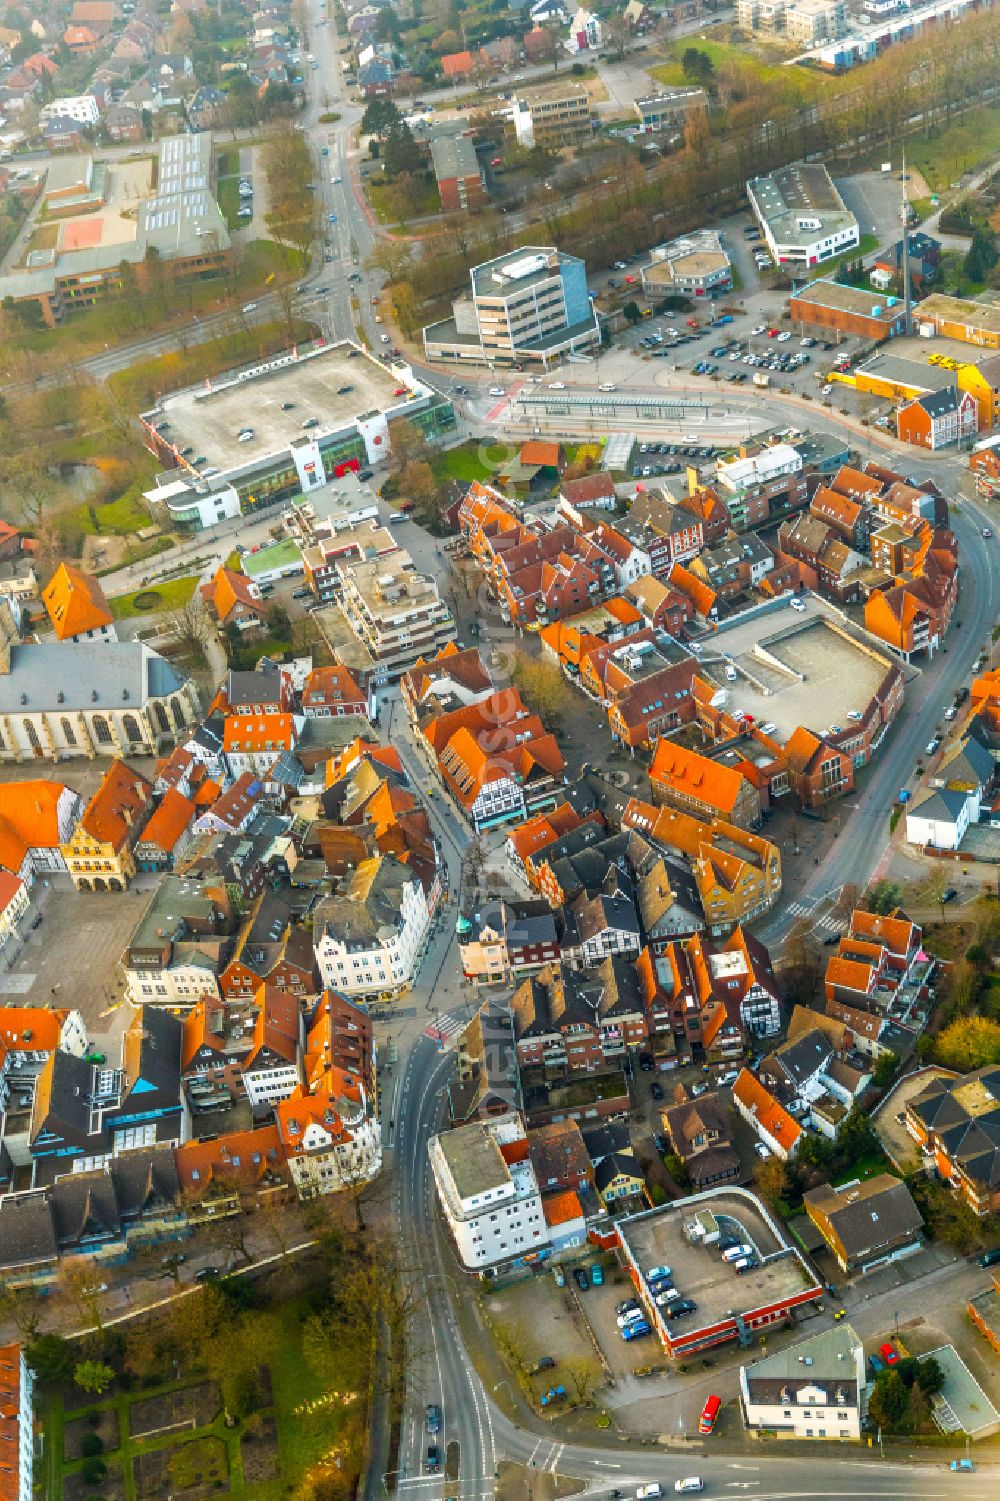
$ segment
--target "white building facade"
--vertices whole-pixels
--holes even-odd
[[[865,1382],[865,1361],[862,1343],[848,1323],[843,1323],[768,1357],[740,1369],[740,1395],[746,1429],[756,1434],[805,1439],[860,1441]]]
[[[422,956],[433,912],[421,882],[414,878],[402,884],[399,908],[394,926],[382,925],[370,939],[362,940],[354,937],[347,927],[336,929],[329,925],[314,933],[314,950],[323,988],[335,990],[349,998],[382,996],[395,994],[412,984]]]
[[[464,1268],[484,1273],[518,1263],[549,1246],[549,1235],[536,1176],[526,1151],[520,1161],[521,1151],[517,1144],[526,1140],[520,1117],[513,1115],[485,1123],[476,1123],[433,1137],[427,1145],[440,1206]]]

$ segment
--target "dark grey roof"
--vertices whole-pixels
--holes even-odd
[[[958,393],[954,385],[943,389],[918,396],[915,401],[932,417],[940,417],[956,410],[958,406]]]
[[[281,678],[279,670],[273,669],[269,671],[246,671],[230,670],[226,682],[226,696],[231,707],[235,709],[245,704],[249,705],[264,702],[279,702],[281,694]]]
[[[141,708],[150,698],[162,698],[180,690],[186,681],[173,666],[147,646],[137,642],[44,642],[14,645],[10,650],[10,672],[0,674],[0,714],[26,712]]]
[[[937,821],[956,821],[967,803],[967,793],[945,787],[930,793],[909,810],[913,815]]]
[[[52,1215],[47,1193],[36,1191],[27,1193],[9,1194],[0,1198],[0,1265],[10,1268],[26,1267],[55,1260],[58,1254]]]
[[[109,1169],[105,1167],[88,1172],[67,1174],[56,1179],[48,1192],[57,1242],[60,1248],[113,1238],[120,1232],[120,1220],[114,1187]]]
[[[635,1156],[630,1153],[614,1152],[602,1158],[595,1169],[595,1185],[598,1190],[605,1190],[617,1176],[622,1175],[642,1180],[643,1175],[642,1170]]]
[[[804,1200],[807,1211],[812,1203],[825,1214],[849,1258],[853,1260],[862,1259],[873,1250],[904,1242],[920,1234],[923,1228],[922,1217],[904,1182],[886,1175],[887,1182],[879,1192],[855,1191],[857,1185],[845,1185],[838,1189],[826,1185],[806,1193]]]
[[[630,1135],[627,1125],[615,1122],[583,1130],[583,1140],[592,1162],[596,1164],[608,1155],[623,1152],[630,1148]]]
[[[820,1031],[814,1030],[806,1033],[796,1041],[780,1049],[776,1056],[776,1060],[792,1085],[798,1087],[827,1065],[833,1052],[831,1041]]]
[[[53,1054],[48,1088],[41,1088],[46,1076],[44,1070],[35,1093],[31,1127],[31,1140],[35,1140],[43,1129],[48,1134],[58,1137],[83,1149],[91,1139],[91,1099],[95,1066],[72,1054],[60,1049]]]
[[[138,1028],[138,1049],[134,1046],[132,1029],[126,1036],[124,1056],[130,1091],[134,1090],[139,1080],[163,1094],[180,1096],[180,1065],[183,1030],[183,1025],[179,1017],[162,1008],[148,1005],[142,1008]],[[129,1100],[124,1107],[127,1114],[132,1104]]]

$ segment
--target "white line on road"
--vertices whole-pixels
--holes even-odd
[[[593,1463],[599,1466],[608,1468],[621,1469],[623,1464],[596,1460],[594,1460]]]
[[[546,1467],[550,1473],[555,1474],[557,1470],[557,1466],[558,1460],[565,1448],[565,1444],[560,1443],[556,1448],[551,1460],[550,1464]]]

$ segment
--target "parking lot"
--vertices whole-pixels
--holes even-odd
[[[352,422],[357,415],[400,405],[393,392],[401,389],[397,378],[373,358],[360,353],[351,354],[351,346],[341,345],[293,366],[287,366],[217,392],[206,393],[203,387],[191,388],[165,398],[159,406],[158,426],[168,423],[167,432],[180,450],[193,449],[192,457],[204,457],[210,465],[225,469],[268,455],[304,436],[304,423],[316,421],[311,435]],[[253,431],[253,439],[241,444],[238,434],[243,430]]]
[[[550,1269],[527,1280],[495,1292],[489,1298],[487,1313],[495,1342],[505,1357],[527,1372],[544,1356],[556,1363],[551,1369],[530,1377],[531,1388],[536,1400],[553,1385],[562,1384],[569,1387],[568,1367],[599,1364],[567,1275],[567,1286],[559,1289]],[[582,1298],[589,1299],[593,1290],[589,1290]]]

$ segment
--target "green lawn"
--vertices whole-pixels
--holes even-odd
[[[691,46],[711,57],[716,74],[725,68],[735,69],[738,86],[750,95],[764,85],[779,86],[789,97],[807,101],[847,87],[847,75],[842,79],[812,69],[767,63],[756,57],[743,46],[717,40],[696,38],[688,36],[675,43],[669,48],[672,60],[649,69],[650,76],[658,82],[669,85],[690,85],[693,81],[684,74],[681,59],[685,50]]]
[[[470,483],[477,481],[488,481],[495,476],[496,468],[487,461],[494,453],[498,464],[502,464],[509,456],[507,445],[498,445],[494,448],[475,442],[469,442],[447,450],[437,450],[430,456],[429,461],[436,481],[441,484],[449,480]]]
[[[848,1171],[841,1175],[834,1187],[857,1179],[866,1180],[886,1171],[888,1165],[887,1160],[882,1153],[876,1153],[856,1160]]]
[[[983,107],[964,114],[942,133],[930,139],[915,135],[907,138],[907,158],[909,163],[921,171],[932,191],[940,192],[952,185],[963,173],[984,163],[1000,150],[1000,108]]]
[[[36,1472],[44,1476],[44,1501],[62,1501],[69,1477],[80,1470],[81,1462],[63,1460],[66,1422],[92,1411],[117,1410],[120,1446],[101,1455],[110,1470],[122,1468],[127,1501],[135,1501],[138,1492],[134,1482],[133,1463],[142,1454],[174,1447],[180,1452],[173,1473],[174,1482],[181,1485],[192,1465],[210,1476],[210,1447],[223,1447],[228,1478],[224,1493],[240,1501],[275,1501],[276,1496],[289,1494],[303,1474],[335,1451],[346,1424],[353,1418],[356,1426],[367,1376],[368,1351],[362,1349],[345,1353],[343,1375],[336,1392],[325,1392],[303,1357],[302,1321],[309,1311],[304,1299],[275,1306],[277,1339],[261,1356],[271,1373],[273,1403],[261,1411],[276,1421],[280,1478],[249,1482],[244,1475],[240,1440],[243,1426],[227,1429],[221,1412],[204,1427],[148,1437],[130,1436],[128,1425],[130,1403],[179,1389],[202,1379],[193,1373],[190,1380],[136,1389],[86,1402],[83,1392],[67,1411],[61,1397],[44,1394],[40,1403],[45,1439],[45,1465]],[[84,1487],[84,1496],[101,1496],[105,1488],[99,1483]]]
[[[431,180],[425,179],[421,184],[421,196],[414,206],[405,209],[401,220],[394,196],[395,191],[392,185],[371,184],[368,189],[369,199],[380,223],[391,227],[401,223],[408,225],[413,221],[431,215],[437,215],[442,211],[436,184]]]
[[[148,510],[136,493],[129,491],[116,500],[95,506],[85,503],[81,503],[67,512],[61,513],[65,519],[88,535],[125,535],[136,532],[151,524]]]
[[[238,212],[240,207],[239,178],[235,176],[217,178],[217,199],[219,206],[230,232],[240,227],[241,223]]]
[[[117,619],[133,618],[145,614],[159,614],[183,607],[191,598],[198,580],[197,575],[191,575],[161,582],[109,599],[108,603],[113,615]]]

